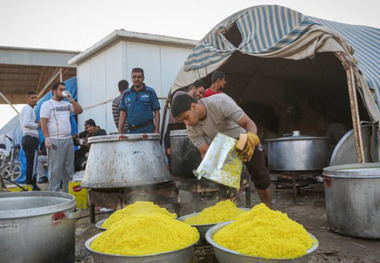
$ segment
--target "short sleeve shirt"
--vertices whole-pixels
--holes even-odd
[[[160,110],[160,106],[155,90],[145,85],[141,91],[137,92],[134,90],[134,86],[130,87],[132,88],[126,90],[120,102],[119,109],[127,112],[127,121],[128,125],[137,125],[145,123],[153,119],[153,111]]]
[[[243,110],[238,106],[232,98],[225,94],[221,93],[206,98],[202,98],[198,103],[202,102],[206,108],[207,114],[205,119],[200,121],[196,126],[188,128],[188,134],[190,139],[195,146],[199,148],[202,145],[207,142],[207,137],[212,141],[218,132],[237,139],[241,133],[246,133],[245,129],[241,127],[238,123],[245,114]]]
[[[72,104],[68,102],[64,101],[58,101],[51,99],[44,102],[41,107],[40,114],[40,118],[47,118],[48,120],[47,125],[50,138],[61,139],[71,138],[71,129],[70,116],[73,111],[74,113],[74,108]]]
[[[123,96],[123,94],[121,94],[115,98],[112,103],[112,111],[113,117],[115,124],[116,128],[118,128],[120,115],[120,111],[119,106],[120,106],[120,102]],[[127,130],[127,122],[124,123],[123,129]]]

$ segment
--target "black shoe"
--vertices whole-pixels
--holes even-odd
[[[39,179],[38,183],[48,183],[48,178],[45,176],[40,178]]]
[[[32,191],[41,191],[41,190],[37,185],[33,185],[32,187]]]

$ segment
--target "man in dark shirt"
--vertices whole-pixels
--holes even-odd
[[[80,145],[79,149],[75,151],[75,156],[74,160],[75,172],[80,171],[85,169],[85,166],[87,162],[88,155],[90,148],[91,147],[87,144],[88,138],[95,136],[100,136],[107,135],[106,131],[98,126],[96,124],[94,120],[93,119],[89,119],[85,121],[85,131],[82,132],[74,136],[74,144],[76,145]]]
[[[119,110],[120,102],[121,100],[126,89],[127,90],[129,88],[129,84],[128,81],[123,79],[124,80],[119,81],[118,86],[118,87],[120,94],[113,100],[112,105],[112,112],[115,125],[118,130],[119,119],[120,117],[120,108]],[[126,121],[123,127],[123,133],[127,133],[127,123]]]

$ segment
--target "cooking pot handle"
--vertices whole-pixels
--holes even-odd
[[[67,212],[66,215],[66,219],[78,219],[80,215],[81,210],[79,209],[73,212]]]

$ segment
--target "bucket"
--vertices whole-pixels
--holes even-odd
[[[46,263],[50,262],[63,263],[75,263],[75,219],[79,217],[79,211],[74,213],[75,205],[75,200],[73,196],[65,193],[51,192],[17,192],[15,193],[0,193],[0,250],[1,262],[9,262],[20,263],[24,262],[33,263]]]
[[[327,219],[330,229],[334,232],[349,236],[373,239],[380,239],[380,233],[380,163],[368,163],[366,164],[355,164],[332,166],[323,169],[326,209]]]
[[[170,133],[170,142],[172,151],[171,155],[172,169],[172,175],[177,177],[188,178],[195,178],[193,172],[199,165],[202,159],[198,149],[192,144],[187,134],[187,130],[171,130]]]

